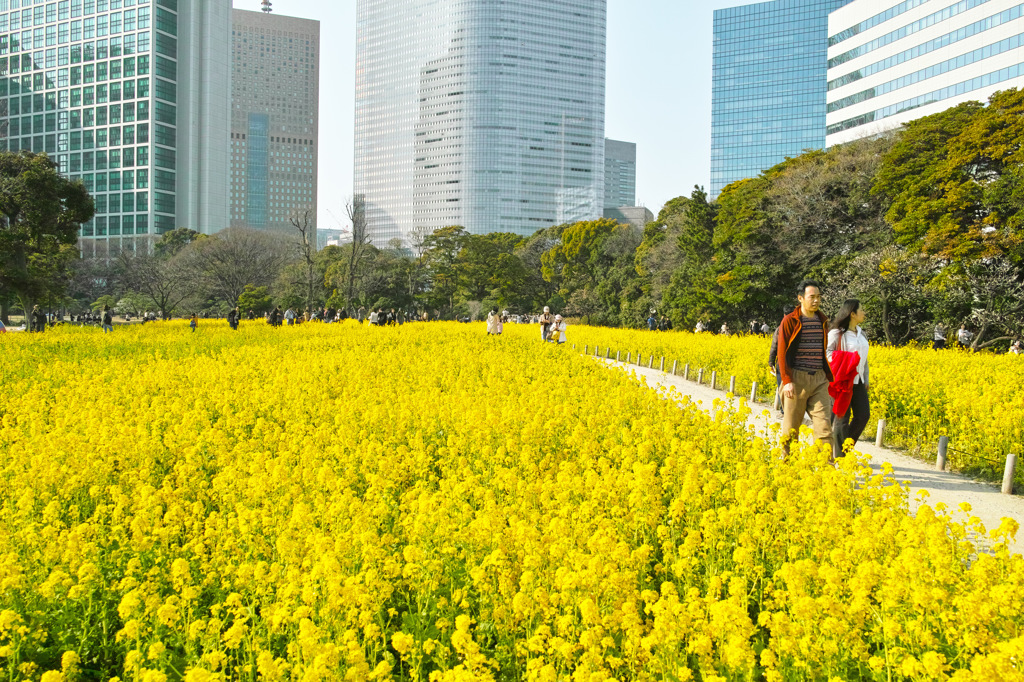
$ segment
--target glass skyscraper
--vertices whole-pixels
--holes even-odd
[[[806,149],[823,149],[826,141],[826,83],[829,13],[847,4],[851,0],[775,0],[767,2],[723,9],[714,13],[713,44],[711,182],[711,197],[716,197],[726,185],[738,180],[757,176],[762,171]]]
[[[232,118],[231,137],[231,226],[294,231],[289,219],[299,212],[309,210],[315,227],[317,206],[319,73],[320,25],[319,21],[234,9],[233,14]]]
[[[227,149],[228,145],[230,0],[0,0],[0,150],[45,152],[56,162],[61,173],[82,181],[95,198],[96,217],[81,228],[84,255],[109,255],[142,235],[157,235],[181,226],[209,234],[227,226]]]
[[[605,175],[604,208],[616,208],[636,205],[636,143],[605,139]]]
[[[368,227],[376,245],[398,238],[408,243],[410,233],[458,224],[475,233],[506,231],[527,235],[554,224],[601,216],[603,203],[606,0],[358,0],[354,193],[364,202]]]

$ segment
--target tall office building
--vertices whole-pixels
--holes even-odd
[[[829,146],[888,131],[912,119],[932,114],[969,100],[985,101],[995,91],[1024,86],[1024,6],[1017,0],[964,0],[955,3],[911,2],[892,0],[855,0],[829,17],[827,142]]]
[[[636,143],[605,139],[605,171],[604,208],[635,207],[636,197]]]
[[[412,232],[459,224],[474,233],[505,231],[526,235],[555,224],[601,216],[603,203],[606,0],[358,0],[354,193],[364,202],[368,227],[376,244],[395,238],[407,240]]]
[[[121,245],[143,235],[156,235],[181,226],[210,234],[227,226],[229,79],[230,0],[0,0],[0,149],[45,152],[55,160],[61,173],[82,181],[95,198],[96,218],[81,227],[82,249],[88,255],[100,242]]]
[[[290,218],[309,209],[315,227],[317,204],[318,154],[319,58],[320,25],[318,21],[236,9],[232,13],[231,217],[231,226],[293,231]]]
[[[762,171],[806,149],[819,149],[825,147],[826,77],[829,14],[851,0],[774,0],[767,2],[718,10],[714,12],[712,98],[711,196],[715,197],[731,182],[756,176]]]

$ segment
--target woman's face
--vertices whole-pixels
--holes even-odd
[[[866,316],[863,305],[860,305],[856,311],[851,314],[851,326],[859,325],[865,320]]]

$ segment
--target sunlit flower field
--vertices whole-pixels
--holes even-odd
[[[1001,479],[1007,453],[1024,454],[1024,357],[1011,355],[974,354],[952,349],[939,351],[914,347],[890,348],[875,344],[869,349],[871,418],[864,437],[874,439],[878,419],[886,419],[886,442],[933,460],[940,435],[948,436],[952,445],[948,460],[957,468]],[[602,355],[619,351],[624,361],[628,352],[634,361],[639,353],[645,367],[653,354],[659,367],[661,357],[666,357],[666,370],[677,359],[679,374],[688,362],[694,379],[698,368],[706,368],[705,383],[709,382],[712,369],[718,372],[719,387],[728,386],[729,376],[737,377],[737,393],[749,396],[752,382],[757,382],[759,399],[771,403],[777,386],[767,364],[771,338],[744,335],[725,337],[709,333],[657,332],[577,326],[570,335],[580,351],[597,347]],[[1017,485],[1024,489],[1024,465],[1018,468]]]
[[[969,531],[984,532],[966,510],[923,507],[911,518],[905,490],[850,456],[837,472],[810,446],[781,462],[777,448],[744,428],[745,408],[719,411],[714,421],[564,347],[544,344],[526,329],[488,338],[480,325],[433,323],[381,329],[351,323],[277,328],[250,322],[234,333],[224,323],[202,322],[195,334],[183,323],[149,324],[104,335],[96,329],[58,329],[43,335],[8,334],[0,338],[0,660],[5,680],[158,682],[368,680],[1020,680],[1024,663],[1024,560],[1001,542],[1017,530],[1012,520],[991,531],[992,552],[975,551]]]

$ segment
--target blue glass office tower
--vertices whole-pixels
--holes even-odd
[[[829,13],[847,4],[852,0],[774,0],[768,2],[722,9],[714,13],[713,44],[711,182],[711,196],[716,198],[725,186],[735,181],[756,176],[762,171],[806,149],[819,149],[825,147],[826,127],[826,86]]]

